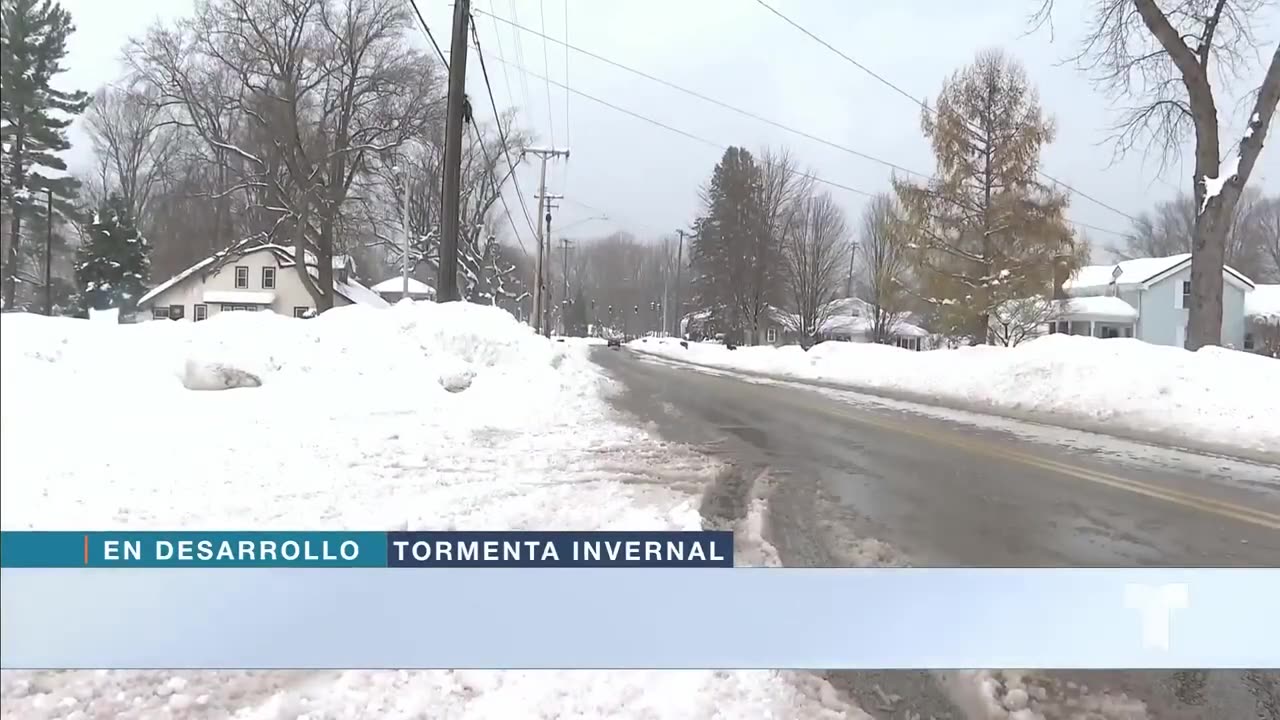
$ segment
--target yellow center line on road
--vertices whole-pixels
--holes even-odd
[[[986,441],[954,434],[919,428],[856,411],[834,411],[814,403],[796,401],[793,403],[826,415],[916,437],[936,443],[950,446],[972,453],[1027,465],[1160,500],[1212,514],[1280,531],[1280,514],[1239,505],[1182,491],[1124,478],[1104,472],[1068,464],[999,446]],[[829,402],[836,402],[822,395],[814,395]]]

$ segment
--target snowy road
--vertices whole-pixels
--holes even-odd
[[[769,478],[772,541],[787,565],[1046,566],[1274,566],[1280,555],[1280,468],[1156,447],[1088,433],[874,398],[858,394],[695,367],[633,353],[598,349],[593,357],[630,390],[616,400],[619,407],[654,423],[668,437],[699,445],[737,466],[744,476]],[[1125,688],[1146,701],[1150,718],[1267,717],[1261,710],[1276,707],[1280,684],[1276,675],[1131,673],[1075,674],[1069,680],[1098,687]],[[928,684],[918,676],[883,674],[875,682],[901,688],[896,694],[926,698]],[[854,676],[847,679],[868,712],[877,705]],[[940,712],[927,698],[921,710]]]

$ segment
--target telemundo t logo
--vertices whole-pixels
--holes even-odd
[[[1186,610],[1189,606],[1189,592],[1187,584],[1174,584],[1152,585],[1132,583],[1125,585],[1124,596],[1125,607],[1140,613],[1142,641],[1144,649],[1169,650],[1170,644],[1172,615],[1174,610]]]

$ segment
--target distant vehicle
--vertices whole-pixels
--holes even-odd
[[[621,339],[615,336],[613,336],[608,338],[607,343],[607,347],[612,348],[619,349],[621,346]]]

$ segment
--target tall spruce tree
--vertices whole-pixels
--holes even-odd
[[[780,273],[778,244],[770,232],[764,199],[762,170],[749,151],[739,147],[729,147],[716,166],[705,192],[705,211],[695,224],[696,233],[691,245],[695,302],[700,309],[711,311],[711,325],[750,343],[756,340],[758,326]]]
[[[0,149],[4,154],[3,200],[7,210],[9,243],[4,254],[3,300],[6,309],[15,308],[19,273],[29,251],[22,244],[23,218],[44,216],[46,192],[52,192],[56,211],[72,214],[78,181],[64,174],[67,164],[56,154],[70,148],[66,129],[89,102],[86,92],[67,92],[51,88],[51,80],[62,71],[67,39],[74,29],[69,13],[53,0],[0,0]]]
[[[77,251],[76,276],[81,312],[118,308],[128,312],[146,291],[150,273],[149,245],[135,227],[127,204],[119,194],[112,194],[90,222],[87,242]]]
[[[1078,259],[1086,249],[1076,241],[1065,221],[1066,195],[1036,180],[1042,148],[1054,139],[1054,123],[1043,115],[1036,92],[1020,64],[999,51],[985,51],[970,66],[954,74],[943,87],[935,109],[926,109],[922,116],[922,130],[932,145],[937,167],[935,179],[921,186],[906,180],[894,181],[912,237],[910,259],[923,285],[922,294],[934,307],[934,316],[945,331],[987,343],[990,316],[1003,302],[1051,292],[1054,261],[1062,254]]]

